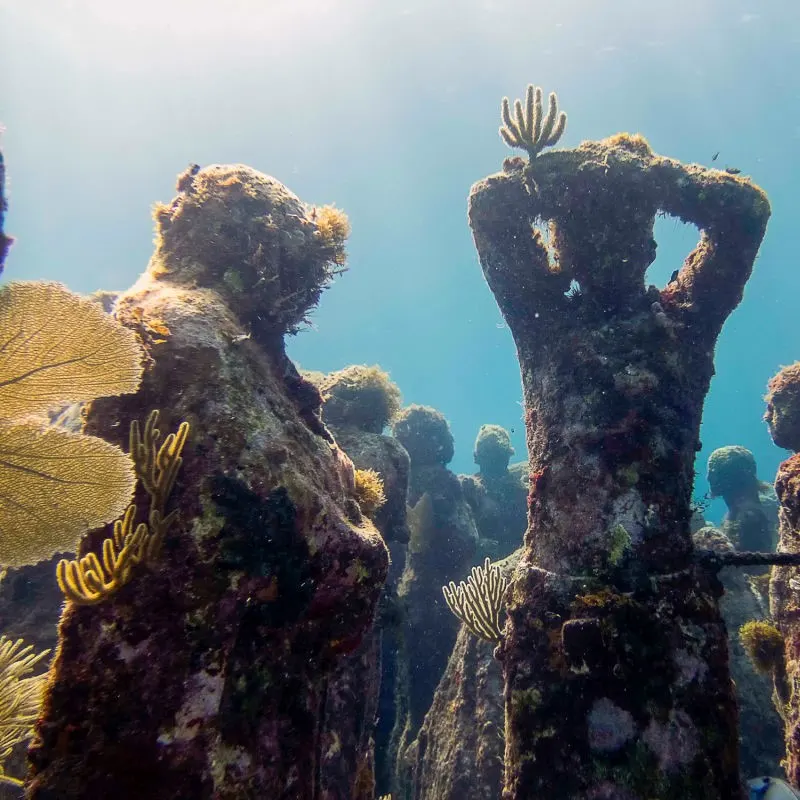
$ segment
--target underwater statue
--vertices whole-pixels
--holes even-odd
[[[28,797],[203,800],[251,797],[298,800],[319,796],[319,739],[325,682],[342,656],[355,651],[370,628],[389,561],[380,533],[359,506],[354,468],[320,420],[320,392],[300,376],[284,350],[284,335],[297,330],[343,263],[348,224],[341,210],[308,207],[279,182],[245,166],[214,166],[184,172],[173,203],[156,207],[157,247],[144,275],[116,300],[115,317],[139,338],[144,354],[144,373],[137,393],[95,401],[88,409],[85,433],[128,445],[138,476],[134,504],[112,528],[93,530],[81,541],[77,560],[60,562],[58,580],[68,599],[60,624],[60,640],[29,759]]]
[[[396,750],[394,794],[403,797],[411,759],[406,751],[423,722],[449,658],[459,630],[458,620],[448,610],[441,593],[441,586],[466,574],[473,562],[478,541],[477,529],[457,476],[447,466],[454,456],[454,439],[446,418],[434,408],[415,404],[405,407],[393,420],[393,434],[410,456],[408,524],[410,533],[407,556],[398,590],[399,600],[405,612],[402,618],[396,697],[396,724],[390,749],[393,757]]]
[[[478,551],[480,561],[482,556],[487,555],[494,559],[504,557],[519,549],[527,523],[527,490],[515,473],[509,470],[510,459],[514,452],[508,431],[498,425],[488,424],[481,426],[474,445],[474,459],[479,468],[478,474],[459,476],[465,498],[471,507],[480,537]]]
[[[713,371],[714,346],[723,323],[740,302],[771,211],[765,194],[746,178],[657,156],[642,136],[622,134],[562,151],[548,151],[566,124],[553,95],[545,115],[540,91],[530,87],[525,103],[503,104],[504,139],[528,151],[528,159],[509,158],[500,172],[474,184],[469,199],[469,219],[483,272],[513,335],[521,367],[530,468],[529,523],[522,557],[506,594],[508,619],[498,653],[504,667],[506,724],[504,800],[615,798],[729,800],[743,796],[737,761],[737,712],[728,669],[726,635],[718,604],[722,589],[716,574],[695,557],[689,525],[693,472],[703,403]],[[654,219],[661,212],[698,226],[701,238],[673,280],[661,290],[645,286],[645,272],[655,258]]]
[[[722,524],[722,528],[738,550],[764,552],[774,550],[777,543],[778,505],[774,490],[771,484],[758,480],[755,459],[751,451],[741,446],[732,445],[715,449],[708,458],[707,477],[712,497],[722,497],[728,509]]]
[[[390,569],[373,629],[365,637],[358,649],[342,658],[327,683],[321,739],[320,785],[322,798],[347,798],[351,800],[374,800],[377,786],[388,785],[387,748],[394,721],[394,682],[398,649],[396,624],[387,624],[397,613],[396,591],[399,571]],[[352,365],[327,375],[308,374],[321,391],[323,402],[323,420],[356,468],[356,493],[362,512],[372,519],[395,559],[408,540],[406,521],[406,501],[408,490],[409,456],[397,440],[382,433],[401,406],[400,390],[378,366]]]
[[[323,420],[334,435],[338,444],[352,459],[357,469],[374,471],[379,474],[383,485],[384,500],[375,511],[374,520],[388,546],[396,542],[402,545],[408,543],[408,531],[406,523],[406,501],[408,489],[409,459],[407,452],[395,438],[382,433],[400,410],[401,404],[400,390],[378,366],[353,365],[319,378],[318,386],[323,398]]]
[[[771,664],[775,689],[775,701],[784,718],[786,739],[786,772],[788,780],[797,787],[800,783],[800,674],[800,570],[796,566],[775,566],[772,571],[770,586],[770,607],[776,627],[782,638],[779,654]],[[769,382],[765,417],[771,437],[777,446],[792,451],[793,455],[780,464],[774,487],[780,503],[778,552],[796,554],[800,553],[800,361],[779,371]]]

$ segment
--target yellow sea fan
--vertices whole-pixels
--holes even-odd
[[[35,423],[13,423],[0,421],[0,564],[16,567],[48,559],[58,552],[75,551],[78,538],[87,530],[100,526],[122,515],[131,500],[136,479],[132,461],[119,448],[98,438],[69,432],[58,428],[42,428]]]
[[[138,389],[142,372],[141,353],[134,333],[116,322],[97,303],[72,293],[61,284],[44,282],[13,282],[0,289],[0,420],[44,412],[56,405],[133,392]]]

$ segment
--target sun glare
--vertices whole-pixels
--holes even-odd
[[[20,3],[13,0],[0,0],[0,9],[19,23],[40,35],[44,33],[57,46],[85,59],[88,53],[119,60],[135,61],[138,53],[145,58],[164,47],[179,60],[189,55],[199,62],[266,51],[290,51],[300,40],[306,47],[318,37],[335,38],[352,22],[358,3],[342,4],[332,0],[272,0],[262,3],[251,0],[228,0],[223,4],[213,0],[139,0],[135,3],[121,3],[104,0],[56,0],[46,3]]]

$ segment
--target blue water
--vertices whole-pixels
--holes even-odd
[[[2,139],[11,180],[8,230],[17,236],[4,279],[59,279],[78,291],[128,287],[145,266],[151,251],[150,205],[173,197],[174,177],[189,163],[244,162],[278,178],[306,201],[342,206],[352,219],[349,269],[324,296],[312,329],[290,340],[290,353],[303,367],[328,371],[352,363],[380,363],[400,385],[405,401],[434,405],[447,415],[456,439],[455,471],[472,471],[472,444],[480,423],[495,422],[510,428],[518,455],[524,455],[520,382],[513,343],[481,274],[466,222],[466,196],[472,182],[497,169],[508,152],[497,133],[501,97],[520,97],[529,81],[555,91],[570,120],[561,147],[624,130],[644,133],[656,151],[686,161],[739,167],[768,191],[775,212],[744,301],[726,325],[717,350],[717,373],[706,405],[696,493],[705,493],[704,465],[711,448],[740,443],[755,452],[762,477],[771,480],[785,452],[773,447],[761,419],[766,381],[779,367],[800,358],[797,188],[800,183],[800,5],[794,0],[723,0],[504,2],[326,2],[214,3],[180,0],[126,4],[97,0],[40,3],[0,0],[0,118],[7,130]],[[659,256],[649,275],[662,284],[696,241],[696,232],[669,219],[658,224]]]

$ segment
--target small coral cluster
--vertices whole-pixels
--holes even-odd
[[[173,284],[216,286],[226,301],[235,306],[241,319],[257,337],[296,332],[307,320],[309,311],[316,306],[322,292],[343,268],[345,242],[350,230],[345,213],[331,206],[309,208],[275,179],[241,165],[214,165],[201,169],[194,164],[177,179],[178,195],[171,204],[158,204],[153,211],[157,226],[156,249],[148,268],[152,276],[167,275]]]
[[[520,100],[514,100],[515,115],[512,119],[508,97],[502,99],[501,112],[504,125],[498,130],[508,146],[526,149],[532,162],[545,147],[554,146],[562,136],[566,126],[567,116],[564,112],[558,113],[557,97],[555,93],[549,94],[549,104],[547,117],[543,117],[543,93],[541,88],[528,84],[524,111]]]
[[[14,746],[30,738],[33,731],[33,725],[38,716],[46,679],[45,675],[31,676],[34,667],[48,655],[49,651],[34,653],[32,647],[24,645],[22,640],[12,641],[0,635],[0,783],[20,787],[24,786],[22,781],[5,774],[3,764],[10,754]]]
[[[372,469],[355,469],[355,486],[356,498],[363,514],[372,519],[378,509],[386,503],[383,481],[378,472]]]
[[[486,558],[482,566],[473,567],[468,578],[457,585],[452,581],[441,589],[448,607],[473,635],[491,642],[498,642],[502,637],[499,618],[503,603],[503,596],[508,583],[499,567],[491,564],[490,558]]]
[[[59,586],[68,600],[81,605],[90,605],[104,601],[128,582],[134,565],[152,563],[159,555],[167,531],[178,515],[177,509],[166,514],[166,507],[182,462],[181,454],[189,432],[189,424],[183,421],[176,432],[168,435],[160,446],[161,431],[157,428],[159,412],[155,409],[147,418],[143,435],[138,420],[132,421],[130,432],[130,453],[133,459],[138,480],[150,498],[148,521],[136,524],[137,506],[131,503],[122,517],[114,522],[112,535],[104,540],[102,546],[102,562],[93,551],[76,560],[63,559],[57,564],[56,575]]]
[[[739,638],[754,666],[761,672],[765,674],[773,674],[783,660],[784,638],[775,625],[769,622],[752,620],[744,624],[739,630]]]

